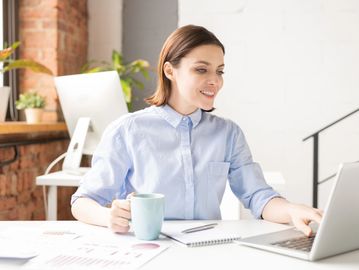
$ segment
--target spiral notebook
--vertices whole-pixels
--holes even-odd
[[[162,227],[161,234],[176,241],[189,247],[196,247],[212,245],[224,244],[233,242],[235,240],[239,240],[240,236],[238,232],[229,231],[220,226],[216,226],[211,229],[189,233],[183,233],[184,230],[199,226],[207,224],[203,222],[187,223],[169,222],[165,222]]]

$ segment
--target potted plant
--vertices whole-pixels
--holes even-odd
[[[16,107],[19,111],[20,110],[24,109],[27,123],[31,123],[32,124],[41,122],[43,111],[46,104],[46,98],[40,95],[36,92],[28,92],[26,93],[22,94],[21,93],[19,98],[16,102]]]
[[[122,88],[124,95],[129,111],[131,111],[132,103],[132,87],[136,87],[140,89],[145,88],[142,82],[134,78],[135,73],[141,73],[145,79],[149,79],[148,69],[149,71],[149,65],[148,61],[140,59],[135,60],[129,63],[124,63],[122,54],[115,50],[113,50],[112,55],[112,62],[110,63],[103,61],[102,62],[92,61],[89,62],[84,65],[81,70],[82,73],[89,73],[107,71],[116,70],[120,78]]]
[[[47,74],[52,75],[51,70],[39,63],[35,61],[28,59],[21,59],[15,60],[11,58],[12,55],[20,44],[20,42],[15,42],[10,46],[0,51],[0,63],[2,63],[2,66],[0,66],[0,73],[4,73],[13,69],[27,68],[35,72],[43,73]],[[10,93],[10,88],[7,86],[0,86],[0,122],[4,121],[6,116],[8,101]]]

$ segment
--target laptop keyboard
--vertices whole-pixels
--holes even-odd
[[[272,245],[286,248],[299,250],[309,252],[311,249],[314,241],[315,235],[315,234],[309,237],[305,236],[296,238],[290,239],[284,241],[280,241],[272,243],[270,244]]]

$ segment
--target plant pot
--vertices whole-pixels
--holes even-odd
[[[4,122],[5,121],[8,104],[8,102],[10,94],[10,87],[6,86],[2,86],[1,88],[0,86],[0,122]]]
[[[26,122],[30,124],[39,123],[41,122],[42,118],[42,116],[44,109],[40,108],[27,108],[29,109],[25,109]]]

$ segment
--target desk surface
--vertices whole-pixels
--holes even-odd
[[[83,176],[83,175],[90,169],[86,167],[82,167],[78,169],[81,174],[68,173],[64,171],[59,171],[45,175],[37,176],[36,179],[36,184],[38,185],[53,186],[79,186],[81,180]]]
[[[309,262],[285,256],[234,244],[230,244],[192,248],[188,248],[173,242],[168,239],[163,239],[164,242],[173,244],[169,248],[146,264],[140,269],[221,269],[224,267],[227,269],[283,269],[300,270],[304,269],[309,270],[346,269],[355,270],[359,269],[359,250],[325,259],[315,262]],[[248,236],[282,229],[284,225],[274,224],[259,220],[240,220],[238,221],[221,221],[219,225],[232,230],[234,228],[243,236]],[[16,226],[27,228],[39,227],[45,224],[54,224],[62,226],[67,226],[69,225],[77,227],[86,226],[95,233],[102,232],[107,232],[107,229],[88,225],[74,221],[0,221],[0,230]],[[0,259],[0,269],[22,269],[24,262]],[[186,222],[184,221],[175,221],[178,222]]]

